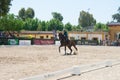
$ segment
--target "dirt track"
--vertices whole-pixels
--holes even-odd
[[[61,53],[58,52],[58,46],[50,45],[43,45],[41,46],[0,46],[0,80],[8,80],[12,79],[17,80],[21,78],[27,77],[31,76],[45,73],[59,70],[71,67],[78,64],[85,64],[99,62],[106,60],[115,60],[120,59],[120,47],[116,47],[98,46],[77,46],[78,50],[79,50],[77,55],[70,55],[64,56],[64,48],[61,48]],[[119,65],[114,68],[115,66],[110,70],[114,70],[114,72],[109,72],[112,73],[107,76],[114,75],[112,78],[108,79],[105,77],[103,75],[100,71],[96,72],[97,71],[93,72],[80,76],[82,77],[72,77],[62,80],[76,80],[77,78],[81,80],[118,80],[120,79],[120,67]],[[106,69],[104,70],[105,69],[101,70],[103,73],[107,74]],[[95,74],[101,75],[103,77],[98,76]],[[92,76],[94,78],[89,78]],[[88,77],[85,76],[89,75],[88,76]],[[115,76],[116,74],[117,76],[117,77]],[[95,77],[96,75],[96,79]],[[53,78],[52,80],[54,80]]]

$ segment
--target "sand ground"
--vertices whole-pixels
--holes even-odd
[[[75,65],[81,65],[90,63],[101,62],[105,60],[119,60],[120,58],[120,47],[108,46],[85,46],[77,45],[78,50],[78,54],[76,55],[64,55],[64,48],[62,47],[61,49],[61,53],[58,52],[58,47],[60,46],[54,45],[34,45],[32,46],[0,46],[0,80],[9,80],[11,79],[18,80],[18,79],[32,76],[50,72],[56,71],[64,69],[71,67]],[[75,76],[65,75],[58,77],[48,79],[50,80],[55,80],[59,78],[61,80],[120,80],[120,65],[117,65],[115,66],[98,70],[92,72],[84,73],[84,74],[80,76]],[[75,49],[73,48],[72,48],[73,50]]]

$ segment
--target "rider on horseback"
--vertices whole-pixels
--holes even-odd
[[[64,28],[63,32],[65,32],[63,34],[65,38],[65,42],[69,43],[68,34],[66,30]]]

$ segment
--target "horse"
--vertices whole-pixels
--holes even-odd
[[[74,41],[72,40],[67,40],[66,42],[66,39],[62,33],[59,33],[58,35],[61,45],[59,47],[59,54],[60,52],[60,48],[64,46],[65,46],[65,55],[67,55],[66,50],[66,45],[68,47],[70,51],[70,55],[71,55],[72,51],[71,47],[73,46],[76,50],[77,51],[78,50]]]

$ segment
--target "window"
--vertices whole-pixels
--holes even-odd
[[[94,38],[91,40],[98,40],[98,38]]]
[[[41,36],[40,35],[40,39],[43,39],[45,37]]]
[[[81,37],[81,40],[86,40],[86,38],[85,37]]]
[[[74,37],[70,37],[70,40],[75,40],[75,38]]]
[[[51,39],[54,39],[54,37],[51,37]]]
[[[46,35],[46,38],[48,38],[48,35]]]

